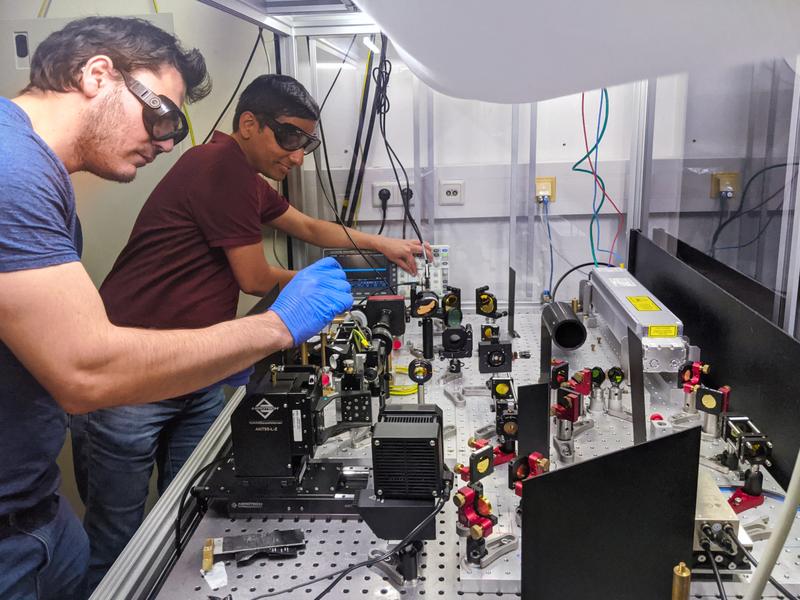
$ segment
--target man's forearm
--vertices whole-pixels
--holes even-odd
[[[254,288],[246,290],[241,290],[248,294],[259,296],[264,296],[271,292],[276,284],[282,290],[298,271],[279,268],[270,265],[268,272],[265,272],[259,283]]]
[[[308,239],[303,240],[320,247],[337,248],[352,248],[353,242],[361,249],[374,250],[378,250],[380,240],[379,236],[362,232],[351,228],[347,228],[347,235],[340,224],[316,219],[310,227],[311,230],[308,235]]]
[[[292,345],[291,335],[276,314],[270,312],[223,323],[199,330],[156,331],[109,326],[105,341],[99,335],[95,340],[105,351],[99,354],[90,347],[78,364],[81,393],[67,400],[71,412],[85,412],[115,405],[144,403],[186,394],[217,382],[232,374],[247,368],[265,356]]]

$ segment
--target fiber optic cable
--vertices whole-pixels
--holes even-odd
[[[591,158],[591,151],[589,147],[585,116],[585,95],[582,95],[581,108],[584,140],[586,151],[586,159],[589,163],[591,173],[599,184],[604,196],[613,206],[619,217],[619,222],[617,230],[609,251],[609,263],[613,254],[614,247],[622,231],[624,223],[624,216],[616,204],[606,191],[606,187],[603,181],[597,174]],[[608,112],[608,97],[606,94],[606,109]]]
[[[554,262],[553,245],[549,217],[548,200],[544,199],[542,203],[543,207],[544,220],[546,225],[548,238],[550,266],[549,277],[549,282],[547,291],[548,295],[552,289],[553,283]]]

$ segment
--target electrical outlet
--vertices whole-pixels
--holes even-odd
[[[372,206],[379,209],[383,206],[380,197],[381,190],[385,189],[389,191],[390,196],[386,207],[399,207],[403,206],[402,198],[400,192],[397,182],[377,182],[372,184]],[[412,197],[409,203],[410,207],[414,205],[414,196],[415,192],[413,182],[408,182],[412,193]]]
[[[740,185],[740,174],[737,172],[720,172],[711,174],[711,183],[710,198],[715,200],[719,199],[721,193],[726,193],[730,199],[739,191]]]
[[[449,180],[447,181],[441,181],[439,188],[439,205],[464,205],[465,201],[464,186],[464,180]]]
[[[556,177],[535,177],[535,196],[538,201],[541,197],[546,196],[549,198],[548,202],[551,203],[556,201]]]

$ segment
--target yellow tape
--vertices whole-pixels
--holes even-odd
[[[648,327],[648,337],[659,337],[663,338],[676,337],[678,336],[678,329],[677,325],[654,325]]]
[[[661,311],[657,304],[648,296],[629,296],[627,298],[637,311],[646,312],[657,311]]]

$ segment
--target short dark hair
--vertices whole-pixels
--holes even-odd
[[[78,89],[82,75],[81,69],[92,56],[105,55],[112,60],[115,68],[128,72],[144,69],[156,73],[165,65],[173,66],[181,75],[185,84],[187,102],[199,101],[211,92],[211,83],[202,54],[196,48],[185,52],[177,38],[143,19],[112,17],[89,17],[69,22],[64,28],[49,35],[37,48],[31,60],[30,81],[22,93],[38,90],[45,91],[66,92]]]
[[[304,86],[294,78],[286,75],[274,74],[260,75],[248,85],[239,97],[233,122],[233,131],[238,131],[240,116],[247,111],[252,112],[258,121],[261,128],[265,126],[267,118],[274,120],[281,116],[287,116],[317,121],[320,116],[320,110],[316,102]]]

